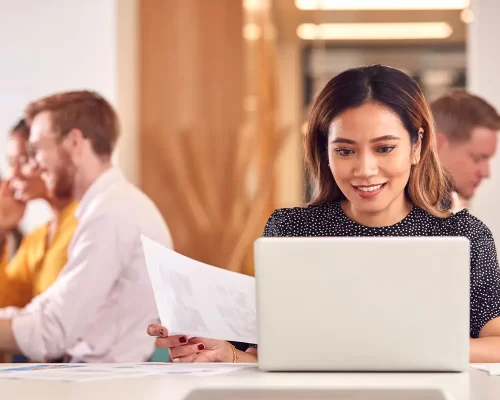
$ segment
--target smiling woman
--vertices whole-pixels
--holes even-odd
[[[315,189],[311,202],[314,206],[329,201],[350,200],[346,212],[356,220],[360,219],[353,214],[378,212],[387,209],[388,204],[396,201],[402,214],[396,213],[387,221],[383,214],[378,213],[378,220],[383,219],[385,225],[395,223],[408,213],[410,203],[414,204],[435,216],[444,217],[448,213],[442,206],[442,200],[450,190],[450,182],[438,160],[430,109],[421,90],[415,81],[399,70],[381,66],[347,70],[330,81],[319,95],[313,108],[306,136],[305,155]],[[362,196],[367,191],[372,191],[369,196]]]
[[[494,241],[490,230],[480,221],[464,210],[455,214],[445,207],[450,188],[450,182],[437,157],[432,117],[424,94],[416,82],[400,71],[384,66],[377,65],[348,70],[333,78],[319,94],[313,107],[305,140],[306,163],[315,186],[313,198],[309,206],[275,210],[264,229],[264,236],[285,237],[300,236],[464,236],[470,241],[470,362],[500,362],[500,274]],[[172,357],[181,362],[200,361],[248,361],[257,356],[256,348],[233,354],[228,342],[201,338],[169,337],[166,328],[150,326],[149,333],[160,337],[157,341],[157,346],[170,348]],[[368,326],[366,335],[370,334]]]

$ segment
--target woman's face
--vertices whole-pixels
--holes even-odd
[[[26,149],[27,141],[26,135],[19,133],[13,133],[9,140],[7,150],[7,155],[9,167],[10,186],[15,198],[24,202],[35,199],[47,197],[47,189],[41,177],[40,169],[30,162]]]
[[[420,159],[420,140],[412,147],[409,135],[398,116],[390,110],[375,103],[369,103],[353,109],[349,109],[333,120],[330,126],[328,138],[328,148],[330,168],[337,185],[350,203],[350,208],[357,214],[375,214],[383,212],[395,207],[406,207],[405,190],[412,166]]]

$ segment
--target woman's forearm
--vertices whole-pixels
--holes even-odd
[[[474,339],[470,338],[470,363],[500,363],[500,336],[490,336],[488,337],[483,337]]]

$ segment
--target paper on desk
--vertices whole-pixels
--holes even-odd
[[[488,372],[490,376],[491,375],[500,375],[500,363],[489,363],[485,364],[470,364],[470,367]]]
[[[105,367],[88,364],[30,364],[24,366],[4,368],[0,368],[0,379],[19,380],[49,380],[63,382],[79,382],[99,380],[140,377],[150,375],[148,371],[139,369],[129,370],[122,370],[113,368],[112,365]]]
[[[251,277],[211,266],[191,259],[164,247],[152,240],[142,236],[142,240],[146,261],[156,300],[157,306],[162,324],[168,329],[171,336],[180,334],[192,337],[202,337],[256,344],[258,340],[257,335],[255,279]]]
[[[237,364],[229,363],[171,363],[156,366],[150,365],[146,365],[145,368],[153,375],[179,375],[200,376],[224,374],[247,368],[256,368],[256,364],[238,363]]]
[[[255,364],[216,364],[212,363],[198,364],[151,363],[141,363],[137,364],[32,364],[12,367],[0,368],[0,379],[19,380],[47,380],[63,382],[83,382],[99,380],[122,379],[128,379],[137,377],[175,375],[192,376],[201,376],[223,374],[250,367],[255,368]]]

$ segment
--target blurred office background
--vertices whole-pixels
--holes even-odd
[[[500,109],[500,80],[497,70],[500,60],[498,0],[279,0],[0,0],[0,144],[4,150],[8,131],[29,101],[52,92],[84,88],[98,91],[114,104],[121,118],[122,134],[115,160],[129,178],[151,196],[165,216],[173,234],[176,249],[185,255],[225,268],[252,274],[252,241],[261,234],[267,218],[275,208],[301,205],[307,200],[308,186],[301,160],[301,140],[310,104],[317,92],[333,76],[346,68],[378,62],[402,69],[419,81],[430,100],[453,87],[466,87]],[[492,163],[492,177],[480,187],[470,209],[490,226],[498,242],[500,235],[500,218],[495,211],[499,192],[494,183],[500,180],[499,155]],[[21,226],[28,231],[48,217],[44,203],[32,204]],[[1,172],[5,171],[5,156],[0,163]]]

